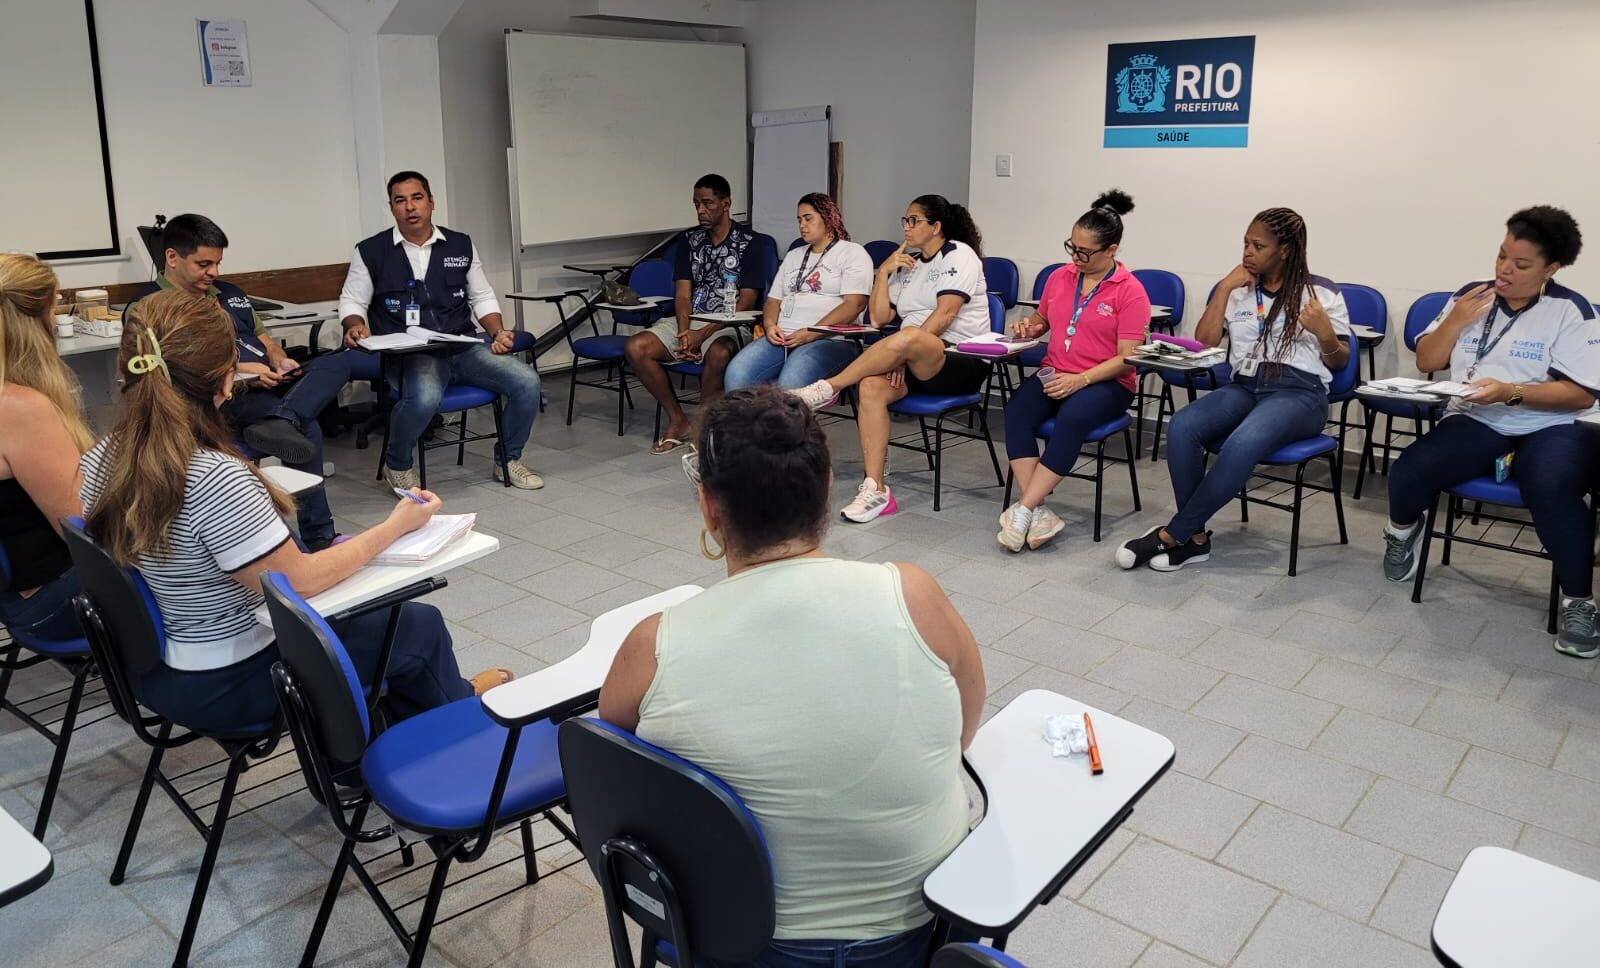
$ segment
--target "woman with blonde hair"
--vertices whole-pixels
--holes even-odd
[[[138,568],[152,591],[165,631],[163,663],[140,681],[141,702],[191,729],[225,729],[272,719],[278,707],[268,671],[278,655],[270,628],[257,623],[253,613],[263,602],[260,579],[267,570],[284,573],[298,593],[311,597],[351,575],[399,537],[424,525],[442,505],[438,497],[423,490],[400,500],[384,522],[326,550],[307,555],[295,544],[283,519],[293,502],[238,454],[220,408],[231,395],[236,356],[231,324],[212,299],[173,289],[140,300],[126,315],[118,366],[124,374],[124,406],[114,431],[82,457],[83,497],[90,535],[120,564]],[[387,676],[389,709],[400,718],[483,691],[510,679],[508,670],[491,669],[467,681],[459,673],[442,616],[432,605],[403,604]],[[338,630],[363,681],[371,682],[389,616],[384,609],[341,623]]]
[[[60,519],[80,513],[78,459],[93,441],[80,415],[76,383],[56,351],[53,334],[53,307],[59,285],[51,267],[28,255],[0,254],[0,544],[8,566],[0,584],[0,618],[14,638],[59,641],[82,637],[70,602],[79,590],[60,531]]]

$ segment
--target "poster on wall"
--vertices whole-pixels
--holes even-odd
[[[212,20],[196,19],[202,67],[203,86],[226,86],[251,87],[251,74],[249,62],[246,23],[242,20]]]
[[[1252,93],[1254,36],[1108,44],[1104,148],[1240,148],[1248,146],[1248,126]]]

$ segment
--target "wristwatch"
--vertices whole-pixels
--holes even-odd
[[[1518,384],[1513,386],[1512,392],[1505,404],[1509,407],[1515,407],[1523,405],[1524,401],[1524,389],[1522,385]]]

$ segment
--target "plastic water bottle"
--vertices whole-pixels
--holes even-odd
[[[731,314],[736,311],[738,300],[738,279],[736,275],[728,272],[725,276],[722,293],[723,312]]]

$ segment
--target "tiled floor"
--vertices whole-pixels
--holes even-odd
[[[826,547],[840,556],[914,561],[940,577],[982,644],[993,709],[1029,687],[1057,689],[1168,734],[1179,749],[1174,769],[1052,904],[1037,911],[1013,937],[1012,951],[1031,966],[1429,966],[1428,925],[1455,868],[1473,845],[1500,844],[1600,877],[1600,665],[1555,655],[1542,628],[1547,568],[1506,553],[1461,550],[1453,568],[1434,567],[1421,606],[1379,574],[1382,482],[1361,502],[1346,502],[1352,544],[1338,546],[1328,497],[1309,499],[1298,578],[1286,579],[1288,515],[1258,508],[1244,527],[1231,507],[1217,518],[1217,556],[1174,575],[1116,570],[1111,549],[1171,511],[1164,465],[1141,464],[1146,511],[1134,515],[1122,470],[1108,471],[1106,541],[1088,539],[1090,485],[1067,481],[1055,502],[1070,530],[1049,549],[1010,557],[993,540],[999,500],[981,445],[961,444],[948,454],[944,511],[932,514],[928,475],[912,454],[893,455],[901,514],[868,526],[833,525]],[[459,470],[437,451],[431,481],[451,510],[473,510],[504,545],[431,599],[448,617],[464,670],[500,663],[530,673],[577,648],[593,615],[671,584],[714,581],[720,570],[697,554],[698,516],[677,459],[648,453],[649,411],[631,413],[628,437],[615,437],[605,397],[586,390],[575,427],[562,427],[565,381],[557,379],[526,460],[549,481],[543,492],[509,491],[491,483],[481,448]],[[167,802],[154,800],[126,883],[106,882],[144,751],[115,719],[85,730],[76,741],[48,839],[56,854],[56,877],[35,895],[0,912],[0,962],[19,965],[158,965],[170,961],[201,845]],[[197,966],[295,964],[337,845],[326,817],[303,791],[236,821],[228,832],[194,957]],[[440,927],[429,964],[603,966],[611,964],[597,889],[581,865]],[[322,949],[321,964],[395,964],[401,951],[358,887],[347,886]],[[49,758],[41,740],[0,715],[0,805],[31,821]],[[340,468],[329,495],[347,529],[372,523],[393,501],[371,478],[374,451],[355,451],[348,435],[329,447]],[[834,424],[837,506],[851,496],[861,473],[851,423]],[[506,886],[509,867],[448,896],[446,912]],[[50,674],[22,673],[15,690],[44,690]],[[574,857],[560,847],[539,854],[547,870]]]

